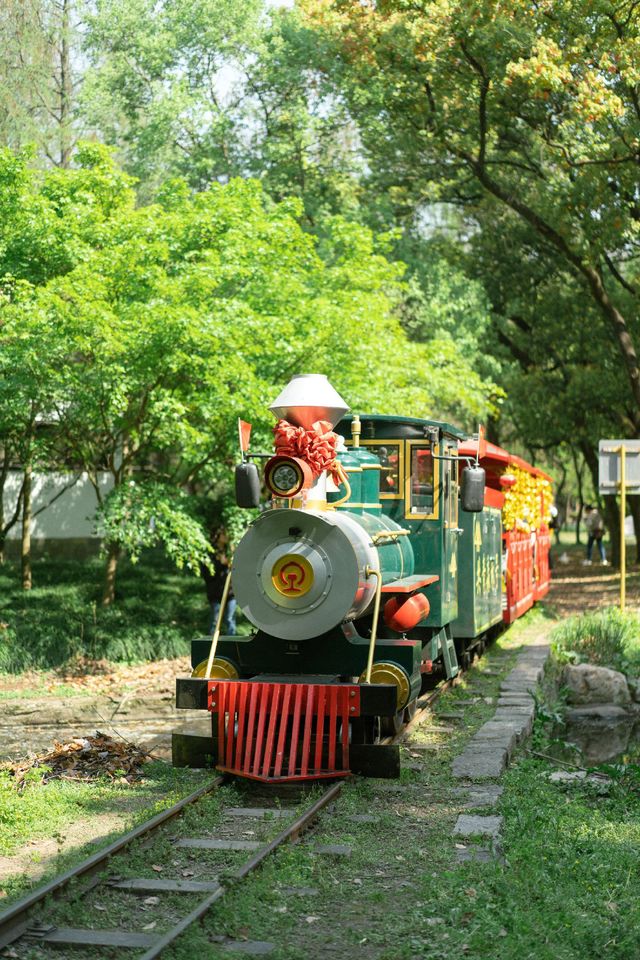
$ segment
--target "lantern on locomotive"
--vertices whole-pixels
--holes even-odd
[[[249,637],[216,637],[193,642],[192,660],[196,666],[192,680],[178,680],[178,706],[208,708],[212,715],[212,737],[189,744],[186,737],[174,734],[174,763],[191,764],[205,752],[221,770],[263,781],[313,779],[357,772],[394,776],[400,772],[398,746],[376,744],[382,726],[393,727],[418,697],[427,665],[443,655],[450,675],[457,670],[452,639],[443,626],[420,628],[429,618],[428,588],[440,580],[439,573],[416,573],[411,530],[381,511],[380,478],[400,483],[400,474],[381,447],[377,455],[359,442],[359,418],[350,420],[351,450],[333,430],[349,408],[322,374],[295,376],[270,407],[277,419],[274,454],[264,466],[264,483],[272,498],[237,545],[230,574],[237,603],[255,630]],[[236,469],[236,491],[240,506],[258,507],[260,482],[256,464],[244,462]]]

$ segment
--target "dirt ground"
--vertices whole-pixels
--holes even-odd
[[[47,751],[57,739],[62,742],[100,732],[137,743],[158,758],[171,758],[171,732],[182,730],[194,733],[206,733],[209,728],[208,714],[198,711],[177,711],[175,705],[176,676],[190,676],[190,666],[188,657],[144,664],[122,665],[88,661],[79,662],[59,671],[25,673],[19,676],[0,675],[0,759],[18,759],[28,754]]]
[[[82,659],[56,670],[44,672],[28,672],[18,675],[0,675],[0,700],[14,695],[26,696],[36,692],[41,695],[60,696],[104,695],[118,698],[125,694],[143,697],[149,695],[174,695],[176,676],[189,676],[191,672],[190,659],[186,657],[132,665]]]
[[[561,545],[553,548],[553,559],[552,582],[547,601],[553,612],[560,618],[607,606],[618,606],[620,598],[620,572],[610,566],[604,566],[594,560],[591,565],[583,565],[584,556],[583,549],[566,549]],[[626,587],[626,608],[640,611],[640,567],[631,564],[631,551],[628,549]]]

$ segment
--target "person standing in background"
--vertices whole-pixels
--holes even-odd
[[[585,510],[585,524],[588,535],[588,540],[585,564],[592,564],[591,557],[594,543],[597,544],[602,564],[608,565],[603,539],[605,531],[603,520],[597,508],[592,505],[586,505]]]
[[[205,587],[210,607],[209,635],[214,633],[218,618],[225,584],[231,563],[231,556],[228,536],[225,528],[218,528],[214,534],[213,541],[212,560],[214,567],[213,574],[205,565],[201,565],[201,574],[205,583]],[[228,636],[236,634],[235,616],[236,612],[236,600],[231,590],[228,595],[221,627],[221,633]]]

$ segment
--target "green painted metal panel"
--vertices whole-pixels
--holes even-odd
[[[410,435],[418,439],[425,436],[425,427],[433,427],[445,434],[457,439],[466,439],[467,434],[449,422],[412,417],[401,417],[390,415],[361,414],[360,418],[362,430],[362,440],[364,444],[370,431],[375,431],[375,436],[381,438],[391,438],[402,437]],[[351,427],[352,415],[346,415],[335,427],[335,431],[348,438],[351,436]]]
[[[349,451],[341,451],[338,455],[338,460],[346,471],[351,492],[349,499],[341,506],[336,508],[340,510],[348,510],[355,513],[361,513],[363,509],[359,506],[362,501],[362,492],[363,474],[359,460]],[[328,494],[327,498],[328,502],[332,503],[343,498],[347,491],[345,485],[341,483],[337,492]]]
[[[360,636],[352,623],[349,637],[341,629],[303,642],[286,641],[259,632],[249,637],[220,637],[216,655],[227,658],[237,665],[242,675],[250,676],[261,673],[280,674],[332,674],[340,676],[359,676],[366,667],[369,644],[368,638]],[[375,661],[392,661],[401,666],[411,678],[419,677],[422,654],[422,644],[420,640],[395,639],[377,639]],[[192,666],[196,665],[209,656],[210,638],[193,639],[191,651]]]
[[[456,577],[451,573],[451,551],[446,548],[456,535],[448,533],[446,537],[442,519],[430,520],[416,520],[405,517],[405,499],[401,500],[383,501],[383,511],[397,523],[410,531],[408,539],[414,553],[414,573],[419,574],[427,574],[439,576],[439,580],[421,591],[428,598],[430,605],[430,614],[420,625],[438,628],[449,622],[457,615],[457,604]],[[457,541],[452,548],[457,551]]]
[[[379,516],[381,512],[380,497],[379,493],[381,468],[379,458],[365,447],[361,446],[350,449],[350,453],[363,470],[361,486],[361,502],[366,505],[363,509],[363,513],[372,513]]]
[[[395,542],[387,541],[381,541],[377,549],[384,583],[412,575],[414,571],[414,552],[407,536],[399,536]],[[384,514],[376,516],[365,512],[361,516],[354,517],[367,532],[371,535],[387,530],[393,532],[399,528],[399,524]]]
[[[482,513],[474,514],[460,511],[460,525],[463,531],[460,539],[458,595],[458,614],[452,624],[453,637],[470,638],[478,635],[502,619],[501,558],[502,553],[501,530],[501,515],[498,509],[485,507]]]

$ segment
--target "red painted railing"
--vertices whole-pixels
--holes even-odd
[[[534,603],[533,560],[533,546],[530,534],[512,530],[506,532],[505,537],[507,554],[506,577],[506,607],[503,613],[503,618],[507,623],[511,623],[529,609]]]
[[[536,602],[545,596],[549,589],[551,577],[549,561],[549,557],[551,546],[551,536],[547,527],[543,526],[538,530],[536,540],[535,567],[535,588],[534,593]]]
[[[209,683],[209,709],[217,718],[217,769],[247,778],[263,781],[314,779],[347,775],[349,771],[349,720],[360,714],[360,691],[358,685],[284,683],[252,681],[214,680]]]
[[[548,592],[550,581],[549,554],[551,542],[548,528],[543,526],[534,534],[512,530],[505,533],[505,542],[507,553],[506,578],[506,603],[502,618],[509,624],[526,612],[533,604]]]

